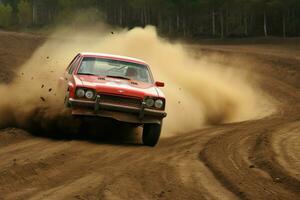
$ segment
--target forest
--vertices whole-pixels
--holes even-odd
[[[300,35],[300,0],[83,0],[0,0],[0,28],[5,29],[34,28],[54,25],[72,19],[76,16],[83,23],[94,23],[100,20],[104,20],[107,23],[114,26],[131,28],[137,26],[153,25],[157,27],[158,31],[162,34],[175,37],[198,38],[219,38],[242,37],[296,37]]]

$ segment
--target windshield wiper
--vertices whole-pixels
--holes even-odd
[[[129,78],[121,76],[107,75],[106,77],[116,78],[121,79],[128,80],[132,80]]]
[[[89,75],[98,76],[96,74],[90,73],[76,73],[79,75]]]

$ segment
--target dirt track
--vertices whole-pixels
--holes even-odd
[[[233,46],[193,46],[193,48],[207,53],[214,52],[234,57],[242,56],[246,59],[256,59],[256,71],[262,78],[261,87],[277,100],[278,113],[263,119],[216,126],[170,138],[163,138],[157,148],[151,148],[133,144],[126,144],[122,141],[113,138],[103,139],[90,136],[83,136],[79,138],[60,137],[55,139],[34,136],[25,131],[14,128],[8,128],[0,131],[0,199],[156,199],[300,199],[300,67],[300,53],[296,51],[280,50],[280,46],[275,47],[266,45],[262,47]],[[42,42],[42,38],[22,34],[0,33],[0,76],[2,82],[8,82],[13,76],[12,71],[29,57],[31,52]],[[9,75],[1,75],[9,71]]]

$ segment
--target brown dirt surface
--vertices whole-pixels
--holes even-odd
[[[0,81],[8,83],[12,80],[16,67],[19,66],[27,60],[35,49],[42,43],[44,39],[40,36],[22,33],[16,33],[0,31],[0,64],[1,68],[0,73]]]
[[[300,199],[300,59],[299,50],[294,50],[298,44],[289,44],[290,48],[279,45],[243,45],[194,45],[189,48],[194,51],[213,55],[217,54],[235,59],[239,57],[254,62],[253,66],[244,66],[255,72],[260,78],[260,87],[276,100],[278,111],[270,116],[260,119],[213,126],[204,129],[162,139],[157,147],[151,148],[136,144],[140,138],[125,128],[110,131],[115,133],[104,137],[100,137],[93,134],[65,135],[56,132],[56,137],[41,136],[13,127],[0,130],[0,200],[29,199],[176,199],[230,199],[256,199],[260,200],[271,199],[288,199],[293,200]],[[14,70],[29,58],[31,54],[44,41],[41,37],[27,34],[0,32],[0,80],[4,84],[12,80],[14,76]]]

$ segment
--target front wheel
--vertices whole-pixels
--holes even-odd
[[[157,144],[159,140],[162,126],[162,122],[161,124],[145,124],[143,130],[143,137],[142,135],[143,144],[145,145],[154,147]]]
[[[66,108],[70,108],[71,106],[70,102],[69,101],[69,90],[65,97],[64,102],[64,104]]]

